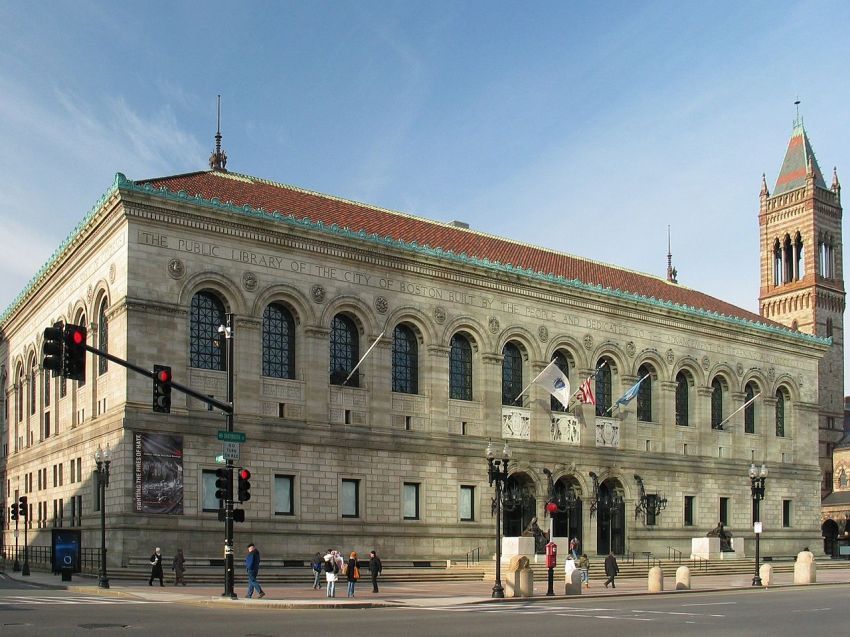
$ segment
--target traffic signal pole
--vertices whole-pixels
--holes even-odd
[[[227,458],[226,466],[231,488],[231,497],[225,501],[225,589],[222,596],[237,599],[234,589],[234,502],[232,494],[233,460]],[[234,322],[232,313],[226,313],[226,325],[219,331],[226,340],[225,357],[225,362],[227,373],[227,392],[226,399],[230,408],[225,412],[226,422],[226,432],[234,432],[233,408],[234,392]]]

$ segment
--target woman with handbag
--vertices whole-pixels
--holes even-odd
[[[353,598],[355,595],[355,585],[360,576],[359,569],[357,565],[357,552],[351,552],[345,571],[348,582],[348,597]]]

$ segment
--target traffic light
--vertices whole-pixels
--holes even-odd
[[[64,360],[64,333],[62,323],[57,323],[52,327],[45,328],[44,333],[44,340],[42,351],[44,356],[43,363],[44,368],[51,371],[53,377],[62,376],[64,372],[63,368]]]
[[[170,366],[154,365],[153,396],[153,400],[152,407],[154,412],[161,413],[170,413],[172,388],[171,386],[172,376]]]
[[[13,502],[10,506],[10,519],[17,522],[18,518],[18,504]]]
[[[216,469],[217,478],[215,484],[216,488],[215,497],[220,501],[225,501],[232,500],[232,476],[231,469],[223,468]]]
[[[233,514],[233,522],[245,522],[245,513],[244,509],[234,509]]]
[[[239,470],[238,477],[238,498],[239,502],[249,501],[251,496],[250,491],[251,486],[250,482],[251,472],[247,469],[243,468]]]
[[[64,333],[63,364],[62,375],[69,379],[81,381],[85,381],[86,363],[86,351],[87,331],[85,327],[77,325],[66,324],[64,328]]]
[[[28,500],[27,496],[21,496],[19,499],[19,516],[22,518],[26,518],[28,514],[27,508],[28,504]]]

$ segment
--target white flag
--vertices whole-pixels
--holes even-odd
[[[571,394],[570,384],[566,375],[556,366],[555,361],[553,361],[534,379],[533,383],[538,384],[545,387],[549,393],[562,403],[565,407],[568,405]]]

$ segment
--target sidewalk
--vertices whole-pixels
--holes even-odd
[[[544,600],[577,598],[563,596],[563,572],[556,571],[555,597],[546,597],[547,582],[534,582],[535,598],[491,599],[492,582],[424,582],[379,584],[382,591],[373,595],[369,580],[358,582],[355,599],[346,599],[346,582],[337,583],[337,598],[327,599],[324,588],[314,591],[310,585],[271,585],[264,588],[266,595],[263,599],[245,599],[243,586],[236,588],[237,600],[220,597],[224,587],[200,586],[176,587],[172,585],[149,587],[144,580],[138,583],[116,582],[108,589],[98,589],[96,578],[75,575],[73,582],[60,582],[60,576],[34,571],[30,577],[7,571],[4,575],[16,581],[26,583],[38,588],[61,589],[89,595],[103,595],[155,602],[179,603],[208,606],[229,605],[244,608],[301,609],[324,608],[359,608],[444,606],[521,601],[527,603]],[[752,575],[724,575],[702,576],[691,573],[691,593],[733,589],[752,590]],[[604,588],[603,581],[593,582],[578,598],[647,595],[647,578],[618,578],[615,588]],[[850,569],[823,569],[817,573],[817,585],[850,583]],[[773,588],[793,586],[793,573],[774,574]],[[665,593],[673,592],[674,576],[665,574]]]

